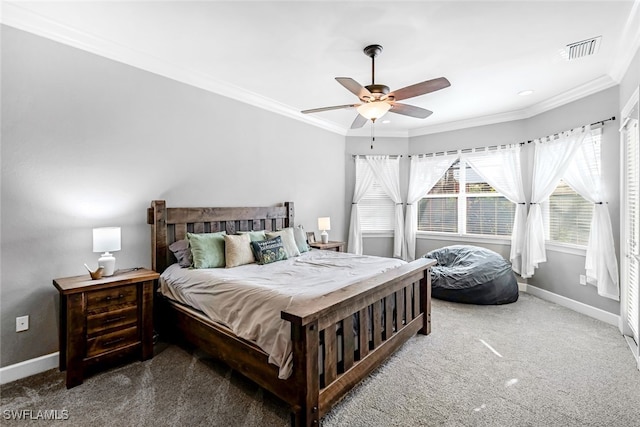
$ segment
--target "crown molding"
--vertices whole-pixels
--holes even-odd
[[[525,119],[529,118],[591,95],[619,84],[612,77],[605,75],[558,95],[523,109],[507,112],[455,121],[432,125],[410,130],[409,137],[425,135],[476,127]]]
[[[612,64],[610,73],[612,77],[617,83],[621,82],[630,66],[636,53],[640,51],[640,0],[635,0],[623,29],[622,38],[616,55],[616,59]]]
[[[304,115],[292,107],[255,93],[177,64],[166,61],[144,52],[133,49],[70,27],[40,15],[11,2],[2,2],[1,22],[6,25],[70,46],[174,80],[218,94],[244,103],[312,125],[340,135],[347,135],[347,130],[337,124],[311,116]]]
[[[62,24],[19,6],[19,3],[6,1],[1,4],[0,22],[6,25],[147,71],[263,109],[344,136],[367,136],[371,134],[365,129],[352,130],[325,119],[303,114],[290,106],[209,76],[186,67],[163,60],[154,56],[87,33]],[[405,138],[524,119],[534,116],[619,84],[640,45],[640,28],[634,24],[640,20],[640,0],[635,1],[625,27],[625,40],[632,40],[628,43],[621,43],[619,59],[612,67],[612,75],[606,75],[524,109],[484,116],[430,125],[405,131],[397,131],[385,130],[382,125],[376,127],[376,136]],[[625,46],[633,46],[631,50]]]

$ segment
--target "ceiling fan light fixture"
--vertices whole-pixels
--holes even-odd
[[[376,101],[372,102],[365,103],[357,107],[357,110],[359,114],[368,119],[374,121],[385,115],[391,108],[391,104],[387,102],[383,101]]]

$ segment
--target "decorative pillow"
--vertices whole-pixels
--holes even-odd
[[[276,238],[260,241],[255,241],[251,242],[251,247],[255,256],[255,258],[258,264],[266,264],[287,259],[287,254],[283,245],[281,236],[274,237]]]
[[[297,247],[300,253],[308,252],[310,248],[307,243],[307,239],[306,234],[301,224],[300,226],[293,228],[295,242]]]
[[[266,240],[265,230],[261,230],[259,231],[240,231],[236,234],[248,234],[250,238],[250,241],[257,241]]]
[[[181,267],[190,267],[192,264],[192,255],[191,250],[189,247],[189,243],[187,239],[183,239],[170,244],[169,248],[177,259],[178,263]]]
[[[227,232],[223,232],[198,234],[192,233],[187,233],[187,236],[191,250],[193,259],[193,267],[197,269],[208,268],[217,268],[225,266],[225,259],[224,236]]]
[[[225,246],[225,259],[226,267],[229,268],[247,264],[254,263],[255,259],[251,247],[250,234],[241,234],[239,235],[223,235]]]
[[[300,255],[300,252],[297,246],[292,228],[286,228],[276,232],[267,232],[266,235],[267,239],[272,239],[278,236],[282,237],[282,243],[285,249],[288,258],[296,257]]]

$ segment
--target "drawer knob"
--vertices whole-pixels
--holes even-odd
[[[121,299],[124,298],[124,294],[119,294],[117,298],[117,299]],[[110,301],[112,298],[111,296],[107,296],[105,299],[106,301]]]

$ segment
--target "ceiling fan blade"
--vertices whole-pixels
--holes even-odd
[[[390,110],[389,111],[393,113],[404,115],[412,117],[424,119],[434,113],[429,110],[414,106],[405,104],[399,103],[394,102]]]
[[[358,114],[354,120],[351,126],[351,129],[355,129],[362,128],[364,125],[368,120],[367,118],[359,114]]]
[[[443,89],[451,85],[449,81],[443,77],[438,78],[426,81],[409,86],[403,88],[392,92],[388,94],[388,97],[393,97],[394,100],[401,100],[411,98]]]
[[[368,99],[373,96],[370,91],[351,78],[345,77],[336,77],[335,79],[342,85],[347,89],[356,95],[360,99]]]
[[[314,113],[333,110],[351,108],[359,106],[361,104],[347,104],[343,105],[333,106],[328,107],[324,107],[312,109],[304,110],[300,112],[304,114]]]

